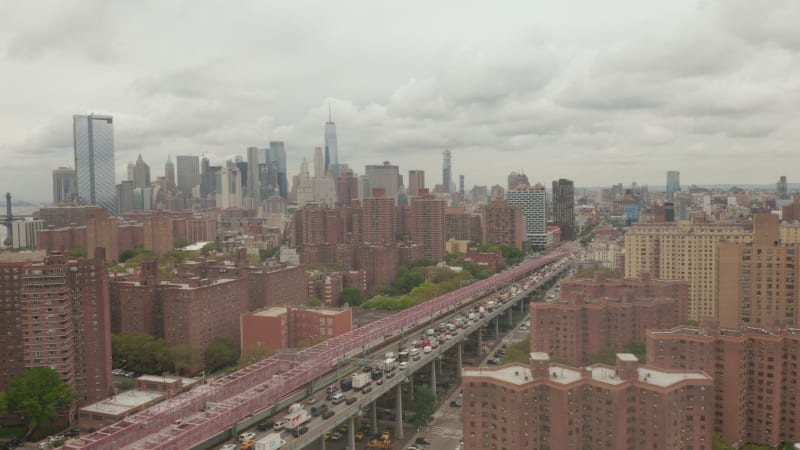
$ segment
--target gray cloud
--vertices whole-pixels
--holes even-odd
[[[404,170],[425,168],[431,185],[440,177],[442,150],[452,149],[454,173],[466,175],[467,184],[503,184],[507,172],[524,170],[532,180],[546,182],[557,177],[571,177],[580,185],[612,184],[618,181],[662,184],[666,168],[681,169],[687,182],[773,182],[781,168],[800,162],[793,148],[800,135],[793,125],[800,104],[799,7],[787,0],[755,5],[748,1],[706,0],[644,4],[629,1],[545,3],[513,2],[504,8],[447,0],[433,4],[417,0],[392,5],[357,1],[347,7],[318,0],[301,6],[286,2],[229,4],[214,0],[195,2],[78,2],[72,0],[33,5],[0,6],[0,99],[0,154],[14,169],[2,172],[0,190],[22,190],[22,197],[48,199],[51,168],[72,164],[71,114],[93,112],[114,113],[119,178],[127,162],[140,154],[160,174],[167,154],[207,154],[215,163],[244,153],[247,146],[285,140],[291,173],[320,145],[329,102],[339,129],[340,157],[361,173],[364,165],[390,160]],[[743,154],[736,163],[719,163],[734,151]]]

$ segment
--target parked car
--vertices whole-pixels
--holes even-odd
[[[452,407],[462,407],[462,402],[458,400],[452,400],[449,405]]]
[[[420,445],[430,445],[431,443],[431,441],[424,437],[417,437],[415,441],[415,444]]]

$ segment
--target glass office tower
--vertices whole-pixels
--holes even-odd
[[[74,155],[77,183],[78,199],[81,204],[102,206],[112,214],[116,213],[116,194],[113,128],[113,116],[89,114],[91,115],[73,115],[74,137]]]

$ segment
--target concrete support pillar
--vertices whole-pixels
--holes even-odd
[[[479,361],[479,363],[482,359],[482,326],[479,326],[477,330],[478,339],[477,340],[477,357]]]
[[[499,316],[497,316],[496,318],[495,316],[494,323],[495,327],[494,328],[495,334],[494,332],[495,339],[499,339]]]
[[[509,308],[508,311],[508,321],[509,327],[513,327],[513,308]]]
[[[402,395],[402,383],[398,383],[396,386],[396,410],[395,431],[395,435],[396,439],[403,439],[403,418]]]
[[[431,389],[435,398],[437,396],[436,377],[436,360],[434,359],[431,363]]]
[[[520,312],[524,312],[524,305],[527,300],[528,299],[522,299],[519,304],[520,306]]]
[[[373,400],[371,410],[371,419],[372,431],[376,434],[378,430],[377,415],[377,402]]]
[[[322,450],[326,450],[326,443],[324,435],[320,437],[321,449]]]
[[[350,416],[348,420],[348,449],[355,449],[355,427],[354,416]]]
[[[463,341],[459,341],[456,347],[457,349],[457,362],[456,360],[457,366],[456,375],[460,380],[462,373],[462,361],[463,345]]]
[[[410,398],[413,402],[414,398],[414,383],[413,378],[414,374],[412,373],[408,377],[409,383]]]

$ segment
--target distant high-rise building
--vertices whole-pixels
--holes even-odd
[[[133,168],[133,176],[134,186],[137,188],[142,188],[151,185],[150,170],[149,166],[143,160],[141,154],[139,154],[138,158]]]
[[[654,277],[664,279],[682,279],[690,282],[689,316],[690,320],[700,320],[706,317],[719,315],[717,291],[719,282],[716,273],[718,255],[723,241],[735,243],[751,242],[752,235],[740,225],[696,224],[681,222],[630,226],[625,235],[625,278],[636,278],[648,274]]]
[[[168,154],[168,159],[165,165],[165,180],[167,189],[172,189],[176,188],[176,182],[175,167],[172,161],[170,156]]]
[[[507,195],[507,200],[509,204],[519,206],[522,210],[523,216],[525,221],[527,235],[546,232],[546,194],[544,186],[538,183],[534,186],[521,185],[514,189],[508,190]]]
[[[681,191],[680,182],[680,171],[668,171],[667,174],[666,195],[668,200],[674,200],[675,193],[679,192]]]
[[[53,201],[55,205],[66,203],[73,203],[76,199],[76,173],[74,169],[61,167],[53,171]]]
[[[116,204],[115,195],[115,154],[113,134],[113,117],[108,115],[91,115],[73,115],[74,147],[74,154],[76,173],[78,199],[81,204],[86,204],[102,206],[112,213],[115,211]]]
[[[200,184],[200,176],[199,167],[200,161],[198,156],[176,156],[177,170],[177,185],[179,190],[188,196],[192,196],[192,189]]]
[[[451,160],[451,154],[450,150],[445,150],[443,153],[443,177],[442,182],[443,188],[443,192],[447,193],[451,192],[452,177]]]
[[[446,205],[444,200],[428,193],[424,189],[420,195],[412,198],[410,202],[413,225],[412,240],[421,245],[424,258],[429,258],[434,261],[440,261],[444,259],[445,253],[446,230],[445,217]]]
[[[530,184],[527,176],[523,173],[512,172],[507,176],[508,180],[507,184],[508,189],[514,189],[518,186],[523,185],[528,185]]]
[[[385,196],[391,198],[392,200],[396,199],[399,187],[401,183],[399,175],[399,167],[396,165],[391,165],[390,161],[386,161],[381,165],[367,165],[365,168],[365,174],[369,182],[369,191],[366,196],[368,197],[374,189],[383,189]]]
[[[279,195],[284,198],[288,198],[289,191],[286,158],[286,152],[284,142],[280,141],[270,141],[268,149],[265,149],[265,162],[277,162],[277,174]]]
[[[770,213],[758,213],[753,216],[754,229],[752,242],[721,242],[718,247],[718,258],[716,278],[720,281],[716,284],[720,323],[723,328],[742,328],[751,327],[762,328],[778,318],[795,329],[800,323],[800,291],[795,280],[800,280],[800,265],[796,259],[800,245],[781,242],[778,216]]]
[[[499,244],[511,246],[521,250],[523,249],[526,234],[525,223],[523,217],[521,208],[517,205],[511,205],[502,199],[498,199],[491,202],[483,208],[482,215],[482,242],[485,244]]]
[[[777,197],[780,200],[788,200],[789,198],[787,186],[787,177],[782,175],[776,185]]]
[[[222,168],[216,175],[216,185],[219,189],[216,193],[216,206],[221,209],[236,208],[242,208],[242,203],[241,174],[237,166],[234,165],[231,167]]]
[[[459,194],[463,200],[465,194],[465,177],[462,173],[462,175],[459,175]]]
[[[247,152],[247,167],[248,171],[247,178],[247,194],[252,203],[251,207],[258,207],[261,203],[261,193],[262,193],[260,181],[259,153],[262,151],[256,147],[248,147]]]
[[[574,200],[574,184],[572,180],[564,179],[560,179],[552,182],[553,190],[553,217],[555,224],[561,228],[561,240],[574,240],[576,236],[575,229]]]
[[[410,196],[418,196],[421,189],[425,189],[425,174],[424,170],[409,170],[409,177],[407,193]]]
[[[329,108],[329,119],[325,125],[325,129],[324,142],[325,146],[324,163],[324,169],[326,172],[330,169],[330,165],[339,165],[338,154],[338,146],[336,126],[332,119]],[[335,174],[337,177],[339,174]]]
[[[117,212],[121,214],[129,213],[135,210],[134,181],[130,180],[123,180],[120,184],[116,185],[117,207]]]

